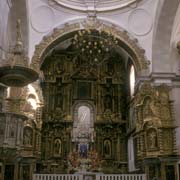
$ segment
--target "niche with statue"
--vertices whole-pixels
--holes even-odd
[[[158,148],[158,142],[157,133],[156,129],[152,128],[151,128],[147,130],[146,137],[146,141],[147,149],[150,151],[159,149]]]
[[[103,146],[104,158],[111,158],[112,151],[112,147],[111,140],[109,139],[105,139],[103,143]]]
[[[54,156],[57,157],[61,157],[62,153],[62,143],[61,139],[58,138],[54,140],[53,149],[54,147]]]

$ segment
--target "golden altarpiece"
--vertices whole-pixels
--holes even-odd
[[[125,64],[121,57],[117,52],[109,53],[111,55],[104,59],[103,55],[107,55],[107,52],[102,50],[101,56],[89,55],[85,52],[79,53],[72,43],[66,50],[60,50],[54,49],[46,58],[40,69],[44,72],[44,79],[41,85],[44,97],[43,123],[42,126],[42,162],[41,170],[44,172],[61,173],[68,172],[72,173],[81,170],[85,167],[89,171],[100,171],[108,173],[120,173],[127,172],[127,167],[126,122],[126,116],[127,112],[126,108],[127,86],[127,80],[125,76],[126,71]],[[72,158],[79,159],[87,158],[86,162],[74,162]],[[93,43],[98,43],[90,41],[89,46]]]

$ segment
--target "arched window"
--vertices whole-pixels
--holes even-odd
[[[135,70],[133,65],[131,65],[130,70],[130,77],[129,75],[130,79],[130,94],[132,97],[134,93],[135,83]]]

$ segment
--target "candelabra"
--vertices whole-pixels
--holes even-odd
[[[118,41],[113,35],[103,32],[97,30],[85,29],[86,30],[81,30],[76,33],[73,38],[72,43],[74,47],[82,56],[87,64],[92,65],[98,65],[105,61],[109,56],[113,50],[114,48],[118,43]]]

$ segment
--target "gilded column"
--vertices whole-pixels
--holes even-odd
[[[120,161],[121,159],[121,157],[120,152],[121,154],[120,147],[121,149],[120,144],[120,133],[118,133],[117,136],[117,160]]]

